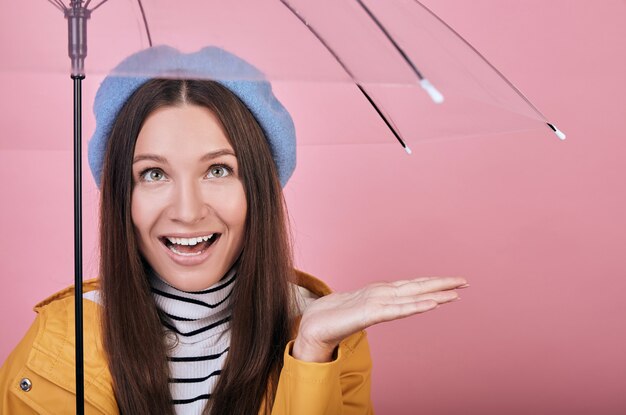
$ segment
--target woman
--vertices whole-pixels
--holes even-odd
[[[100,243],[100,280],[85,283],[85,396],[87,413],[160,414],[373,414],[369,396],[371,363],[364,329],[370,325],[423,312],[458,298],[455,289],[467,284],[463,278],[430,278],[371,285],[352,293],[332,294],[325,284],[311,276],[293,269],[282,190],[295,166],[295,135],[291,119],[256,69],[225,51],[210,47],[188,56],[166,46],[143,51],[128,58],[102,83],[94,106],[98,127],[90,143],[90,164],[101,190]],[[73,300],[69,288],[37,305],[38,318],[0,371],[3,413],[69,413],[73,411]],[[147,68],[154,74],[185,76],[185,80],[126,77],[135,68]],[[238,81],[191,80],[221,73],[237,72]]]

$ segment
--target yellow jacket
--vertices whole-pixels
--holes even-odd
[[[32,414],[59,415],[75,413],[75,387],[74,304],[73,287],[68,287],[36,305],[37,317],[25,336],[9,356],[0,370],[0,415],[25,415]],[[313,363],[300,361],[290,356],[293,340],[286,344],[283,367],[280,377],[277,394],[271,414],[266,414],[261,410],[258,415],[368,415],[373,414],[370,398],[371,362],[366,333],[362,330],[341,342],[336,360],[326,363]],[[99,329],[99,304],[85,299],[83,303],[84,341],[85,414],[119,414],[113,392],[111,376],[108,370]],[[308,274],[298,271],[301,286],[317,297],[329,294],[331,290],[324,283]],[[84,293],[98,288],[98,280],[91,280],[84,283]]]

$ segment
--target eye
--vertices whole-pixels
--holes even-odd
[[[231,168],[225,165],[215,165],[211,166],[208,172],[208,176],[210,177],[217,178],[222,178],[227,176],[231,174],[232,170]]]
[[[165,177],[164,173],[161,169],[155,168],[150,168],[145,170],[140,173],[140,178],[142,181],[151,182],[161,181]]]

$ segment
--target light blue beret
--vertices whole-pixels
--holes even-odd
[[[108,138],[117,115],[130,96],[142,85],[149,80],[160,76],[193,79],[213,79],[233,92],[249,109],[261,126],[269,143],[281,184],[283,188],[294,171],[296,163],[296,144],[294,123],[288,112],[272,93],[271,85],[259,70],[244,60],[226,51],[216,47],[206,47],[194,53],[186,54],[168,46],[158,46],[149,48],[129,56],[116,67],[102,82],[97,92],[93,108],[96,120],[96,129],[88,144],[88,157],[91,170],[96,183],[100,187],[103,164]]]

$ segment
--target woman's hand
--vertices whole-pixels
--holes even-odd
[[[298,334],[293,347],[292,354],[296,359],[313,362],[324,362],[332,360],[333,351],[341,341],[352,334],[378,323],[400,319],[436,308],[440,304],[450,302],[459,298],[455,289],[468,287],[466,280],[461,277],[428,277],[384,283],[375,283],[353,292],[331,294],[317,299],[308,306],[302,317]]]

